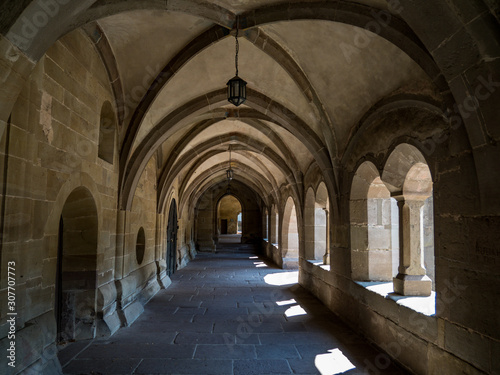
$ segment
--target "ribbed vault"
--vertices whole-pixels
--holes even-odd
[[[233,151],[232,167],[239,183],[247,184],[265,202],[279,204],[280,190],[290,191],[299,207],[303,199],[304,175],[313,169],[320,172],[329,192],[335,196],[339,189],[338,165],[354,145],[371,114],[386,108],[387,98],[396,98],[402,102],[415,91],[425,94],[422,100],[438,111],[441,96],[448,88],[430,54],[411,29],[384,0],[292,1],[263,0],[241,1],[214,0],[150,1],[88,0],[60,5],[57,13],[49,20],[42,38],[35,35],[27,44],[15,37],[21,33],[22,20],[13,23],[3,22],[7,37],[34,60],[38,60],[59,37],[81,27],[96,47],[108,71],[119,121],[119,207],[126,210],[131,208],[137,186],[150,160],[155,157],[157,169],[157,208],[166,207],[173,188],[178,193],[181,207],[224,180],[229,148]],[[240,74],[248,83],[248,100],[239,109],[226,102],[225,82],[234,75],[234,30],[237,18],[241,30]],[[16,19],[22,9],[4,5],[0,7],[6,19]],[[33,0],[23,14],[37,13],[39,5]]]

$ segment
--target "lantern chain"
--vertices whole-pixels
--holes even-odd
[[[238,38],[239,26],[239,21],[237,18],[236,31],[235,37],[236,41],[236,45],[235,62],[236,72],[236,76],[238,76],[238,62],[239,44]]]

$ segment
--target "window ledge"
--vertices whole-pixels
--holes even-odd
[[[355,283],[370,291],[380,295],[387,299],[393,300],[399,305],[404,306],[415,311],[428,316],[432,316],[435,315],[436,308],[435,304],[436,298],[436,294],[433,290],[430,296],[426,297],[404,296],[394,293],[392,282],[365,282],[355,281]]]
[[[306,260],[313,265],[321,268],[327,271],[330,271],[330,265],[326,265],[322,262],[324,261],[316,260]]]

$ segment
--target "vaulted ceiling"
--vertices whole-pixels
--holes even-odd
[[[171,185],[178,179],[179,194],[223,181],[228,164],[228,148],[232,149],[232,164],[236,179],[253,181],[258,194],[265,199],[282,185],[294,186],[314,163],[333,177],[326,184],[332,190],[337,184],[333,167],[342,157],[359,128],[363,118],[381,103],[396,97],[424,92],[439,101],[439,92],[447,89],[439,84],[437,70],[431,57],[407,25],[384,0],[333,1],[223,0],[197,1],[150,1],[86,0],[55,16],[57,23],[46,35],[53,35],[54,40],[80,26],[99,48],[110,74],[120,119],[120,165],[124,207],[130,206],[134,189],[146,164],[153,156],[157,156],[159,197],[165,198]],[[225,83],[234,76],[235,40],[233,36],[237,15],[240,27],[239,73],[248,83],[248,98],[245,104],[237,108],[226,101]],[[25,47],[27,53],[38,59],[49,39]]]

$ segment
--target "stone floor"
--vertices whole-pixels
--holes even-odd
[[[198,375],[247,374],[371,374],[407,374],[389,362],[386,355],[380,353],[346,326],[314,297],[297,284],[297,272],[280,270],[258,258],[244,245],[226,245],[217,254],[201,254],[185,268],[177,272],[172,278],[172,284],[168,289],[160,291],[145,307],[145,311],[132,326],[123,328],[109,339],[75,343],[60,351],[59,358],[65,374],[194,374]]]

